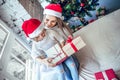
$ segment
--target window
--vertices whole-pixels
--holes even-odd
[[[8,30],[4,28],[4,27],[0,22],[0,59],[1,57],[2,56],[5,45],[8,38],[9,34]]]
[[[0,20],[0,70],[1,68],[0,75],[1,73],[0,78],[2,75],[2,79],[1,77],[0,79],[5,80],[3,79],[9,80],[7,79],[12,80],[32,80],[32,79],[34,80],[33,76],[34,72],[33,74],[32,69],[34,66],[32,65],[33,63],[32,59],[30,55],[30,47],[26,44],[28,43],[22,42],[22,41],[19,36],[14,35],[14,33],[8,30],[7,25],[3,24],[5,23]]]
[[[12,76],[13,76],[19,80],[25,80],[25,79],[26,73],[25,75],[26,69],[26,63],[28,59],[31,59],[30,54],[30,52],[22,45],[24,44],[21,44],[16,38],[13,45],[13,46],[11,50],[9,60],[6,71]]]
[[[7,69],[6,69],[8,73],[12,76],[13,76],[19,80],[25,80],[25,65],[22,63],[21,62],[16,56],[12,55],[10,56],[10,60],[8,64]]]
[[[13,45],[11,53],[16,56],[19,60],[21,60],[23,64],[25,64],[27,59],[30,59],[30,52],[26,49],[27,48],[23,46],[25,45],[21,44],[23,43],[18,40],[16,38],[15,41]]]

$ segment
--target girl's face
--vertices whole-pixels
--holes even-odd
[[[42,40],[44,39],[42,38],[44,38],[46,34],[46,30],[44,28],[39,35],[36,37],[32,39],[37,42],[38,42]]]
[[[55,16],[47,15],[46,14],[44,21],[45,26],[49,28],[50,28],[54,27],[57,23],[57,18]]]

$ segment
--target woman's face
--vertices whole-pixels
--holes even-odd
[[[44,39],[42,38],[44,38],[46,34],[46,30],[44,28],[42,31],[37,37],[33,38],[34,41],[38,42],[42,40]]]
[[[45,26],[49,28],[50,28],[54,27],[57,23],[57,18],[55,16],[47,15],[46,14],[44,21]]]

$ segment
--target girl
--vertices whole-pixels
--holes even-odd
[[[56,39],[55,41],[53,37],[55,37],[61,44],[64,40],[60,35],[55,32],[54,31],[50,32],[52,30],[45,30],[43,26],[40,26],[41,22],[39,20],[35,19],[30,19],[28,20],[27,20],[23,23],[22,28],[28,38],[29,37],[32,41],[32,51],[31,55],[35,61],[35,62],[37,66],[36,69],[37,67],[36,74],[36,79],[33,80],[66,80],[65,77],[66,76],[65,73],[64,69],[62,64],[58,65],[54,64],[50,62],[51,59],[49,58],[45,52],[47,50],[57,43]],[[55,75],[58,77],[53,76]]]

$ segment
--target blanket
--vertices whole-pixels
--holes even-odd
[[[74,33],[74,36],[76,36],[80,35],[85,42],[86,44],[87,45],[78,52],[80,54],[76,54],[77,57],[80,63],[80,80],[95,80],[94,72],[95,73],[101,71],[103,71],[107,69],[112,68],[115,72],[115,73],[120,79],[120,9],[117,10],[97,20],[92,23],[89,24],[78,31]]]

